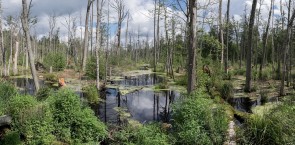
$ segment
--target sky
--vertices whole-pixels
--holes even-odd
[[[69,14],[72,16],[77,18],[77,24],[78,28],[77,35],[78,37],[81,32],[80,30],[84,30],[87,0],[32,0],[33,7],[31,9],[31,15],[38,18],[38,23],[30,31],[39,38],[43,36],[47,36],[49,31],[49,16],[53,14],[57,16],[57,26],[60,30],[60,36],[62,40],[67,40],[67,29],[64,25]],[[129,26],[129,31],[135,33],[139,30],[142,37],[146,37],[147,34],[151,39],[153,35],[153,16],[151,12],[154,8],[154,0],[124,0],[126,7],[130,12],[131,20]],[[233,17],[237,20],[241,20],[243,16],[244,10],[246,5],[248,15],[251,9],[252,0],[231,0],[230,13],[231,17]],[[21,11],[21,0],[2,0],[3,14],[4,19],[9,16],[18,17]],[[109,9],[110,10],[111,34],[112,39],[114,39],[116,28],[116,21],[117,17],[116,12],[111,6]],[[271,0],[261,0],[263,1],[261,13],[261,17],[263,21],[266,21],[267,16],[270,5]],[[205,16],[207,17],[211,16],[216,17],[218,10],[218,4],[210,5],[210,12]],[[112,3],[114,0],[107,0],[103,7],[104,9],[104,14],[103,21],[106,22],[107,21],[106,17],[108,8],[108,2]],[[280,15],[279,4],[280,0],[275,0],[275,13],[277,16]],[[124,21],[122,29],[122,40],[124,43],[125,35],[126,25]],[[176,10],[172,10],[169,6],[168,10],[172,11],[175,13],[179,14],[179,17],[184,17],[181,12]],[[226,8],[227,0],[223,0],[223,14],[227,13],[226,12]],[[198,0],[201,5],[209,1],[207,0]],[[82,17],[82,25],[79,23]],[[161,28],[163,29],[163,24],[161,24]],[[258,3],[257,9],[260,5]],[[172,0],[168,0],[171,2]]]

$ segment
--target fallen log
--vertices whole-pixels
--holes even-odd
[[[7,115],[2,115],[4,116],[0,116],[0,128],[2,126],[6,126],[11,124],[12,120],[12,117],[11,117]]]

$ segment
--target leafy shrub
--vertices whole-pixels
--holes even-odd
[[[221,86],[221,88],[219,88],[219,92],[220,92],[222,98],[226,100],[227,100],[233,97],[233,86],[231,82],[227,81],[225,81]]]
[[[83,87],[82,90],[84,94],[84,95],[89,103],[91,104],[95,104],[99,103],[100,99],[100,97],[97,89],[95,85],[88,85],[90,86]]]
[[[268,68],[264,70],[261,72],[260,80],[266,81],[271,79],[272,77],[272,70]]]
[[[226,134],[228,126],[228,119],[224,110],[221,105],[215,104],[203,91],[200,91],[195,94],[191,96],[189,96],[185,99],[180,102],[176,103],[173,107],[173,112],[172,117],[174,120],[172,124],[173,128],[173,135],[175,138],[177,144],[223,144]]]
[[[9,111],[13,119],[12,127],[15,130],[20,134],[24,135],[26,144],[51,144],[54,140],[54,136],[51,134],[53,130],[52,119],[52,115],[47,104],[38,104],[37,100],[32,96],[26,96],[18,95],[13,97],[10,101],[9,106]]]
[[[146,124],[146,125],[136,128],[128,126],[118,132],[117,131],[114,135],[115,141],[113,144],[132,144],[151,145],[168,145],[169,143],[168,135],[163,132],[160,128],[160,125],[158,124]]]
[[[188,77],[186,74],[185,76],[181,76],[177,78],[176,77],[175,83],[176,81],[176,85],[185,86],[186,86],[188,82],[187,83],[188,79]]]
[[[246,74],[246,69],[244,68],[239,69],[233,70],[233,75],[240,75],[245,76]]]
[[[90,78],[92,79],[96,79],[97,72],[96,71],[96,59],[95,57],[91,57],[87,60],[86,69],[86,73],[85,75]],[[99,76],[101,80],[105,75],[105,64],[101,61],[100,60],[99,69]]]
[[[54,94],[48,98],[53,115],[54,125],[55,129],[54,134],[58,139],[58,140],[63,142],[72,144],[79,143],[86,143],[91,141],[95,141],[99,142],[99,141],[103,140],[106,135],[106,126],[97,119],[92,111],[86,107],[84,109],[78,96],[74,92],[64,89]]]
[[[49,69],[52,65],[53,70],[56,71],[61,71],[65,69],[66,65],[66,58],[64,54],[60,52],[57,53],[51,52],[47,54],[44,58],[44,64],[47,69]]]
[[[0,81],[0,102],[4,102],[8,101],[11,97],[17,94],[17,89],[11,84],[5,81]]]
[[[52,89],[48,87],[43,87],[39,89],[36,95],[37,100],[42,101],[46,100],[52,92]]]
[[[57,75],[56,75],[52,73],[49,73],[44,75],[44,79],[47,81],[53,82],[57,82],[58,80],[58,79]]]

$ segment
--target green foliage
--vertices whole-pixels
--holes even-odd
[[[53,82],[57,82],[58,80],[58,79],[57,75],[52,73],[49,73],[44,75],[44,79],[47,81]]]
[[[180,76],[175,79],[176,85],[185,86],[187,85],[188,77],[187,75],[183,75],[185,76]]]
[[[66,55],[65,57],[64,53],[60,52],[54,53],[55,52],[51,52],[47,54],[44,58],[44,64],[47,69],[49,69],[51,65],[53,69],[53,70],[57,71],[61,71],[65,69],[66,65]]]
[[[114,134],[115,140],[116,141],[112,144],[126,144],[147,145],[168,145],[169,143],[169,139],[167,134],[164,134],[166,133],[162,131],[159,124],[146,124],[146,125],[136,128],[129,126],[125,127],[124,129],[119,131]]]
[[[85,75],[91,79],[96,79],[97,72],[96,71],[96,58],[92,56],[93,57],[91,57],[87,60],[86,69],[86,73]],[[105,75],[105,64],[101,61],[100,60],[99,69],[99,76],[101,80]]]
[[[104,122],[99,121],[92,110],[89,108],[85,108],[75,114],[78,115],[74,119],[71,126],[71,135],[74,140],[74,142],[79,143],[97,142],[104,140],[107,134],[106,127],[103,123]]]
[[[246,69],[244,68],[240,68],[242,69],[237,69],[233,70],[232,74],[233,72],[233,75],[240,75],[245,76],[246,74]]]
[[[271,79],[272,77],[272,72],[271,68],[264,68],[266,69],[262,70],[260,78],[260,80],[266,81]]]
[[[229,81],[225,81],[218,89],[220,93],[222,98],[226,100],[227,100],[233,97],[233,93],[234,93],[233,91],[234,87],[233,89],[233,84]]]
[[[0,145],[17,145],[21,144],[21,141],[19,133],[15,131],[10,131],[4,135],[2,140],[0,140]]]
[[[252,115],[250,119],[247,120],[244,127],[240,134],[240,136],[239,143],[244,144],[255,144],[259,145],[266,144],[293,144],[295,141],[294,137],[295,127],[295,111],[294,102],[292,103],[289,102],[281,104],[278,107],[274,108],[267,113],[263,115]]]
[[[91,141],[95,141],[97,142],[101,141],[105,138],[106,134],[106,126],[97,119],[92,111],[86,107],[87,108],[83,108],[82,103],[81,105],[80,98],[74,92],[67,90],[61,90],[48,98],[53,115],[54,123],[55,131],[54,129],[54,134],[60,141],[68,143],[86,143]]]
[[[13,119],[13,123],[12,125],[14,130],[16,130],[19,134],[20,135],[21,134],[25,136],[25,143],[28,144],[50,144],[54,141],[55,137],[51,134],[53,130],[52,119],[52,115],[49,109],[49,107],[47,103],[41,104],[43,103],[38,104],[37,100],[33,96],[29,96],[17,95],[12,98],[9,103],[9,112],[11,115]]]
[[[43,87],[39,89],[36,95],[37,100],[42,101],[46,100],[53,91],[51,88],[47,87]]]
[[[206,35],[205,35],[201,38],[200,42],[202,45],[202,57],[206,57],[204,58],[211,56],[211,57],[213,60],[217,60],[219,57],[219,56],[221,49],[221,45],[219,41],[212,36]]]
[[[174,131],[173,135],[175,138],[177,144],[223,144],[226,134],[228,126],[228,119],[224,110],[220,104],[214,104],[213,100],[209,99],[209,96],[202,91],[200,91],[195,94],[191,96],[189,96],[185,99],[178,103],[173,106],[173,112],[172,116],[174,120],[172,126],[173,124],[173,131]]]
[[[8,101],[11,97],[17,94],[17,89],[11,84],[5,81],[1,81],[0,79],[0,102],[4,102]]]
[[[0,79],[0,115],[4,115],[7,107],[7,103],[8,103],[11,97],[17,94],[17,91],[15,87],[11,84],[5,81],[1,81]]]
[[[100,100],[101,102],[100,97],[98,91],[95,85],[88,85],[90,86],[83,87],[82,90],[84,94],[84,95],[89,103],[92,104],[98,104],[99,102]]]

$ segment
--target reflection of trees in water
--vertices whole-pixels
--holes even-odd
[[[170,121],[171,113],[170,105],[174,102],[175,96],[175,95],[174,91],[172,91],[168,90],[170,91],[165,91],[165,105],[166,106],[162,107],[163,111],[159,113],[161,114],[159,115],[161,120],[161,121],[166,123]]]

